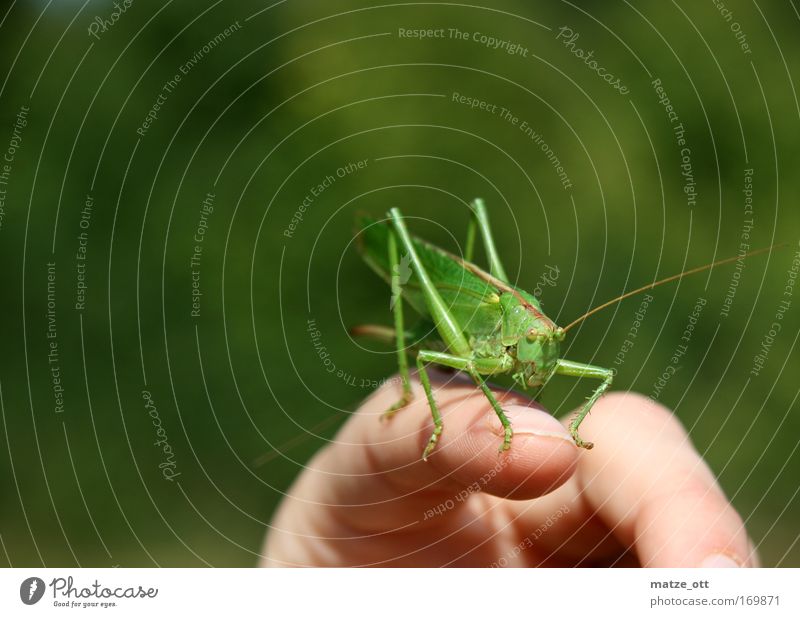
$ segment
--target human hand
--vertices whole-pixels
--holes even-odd
[[[515,433],[510,451],[498,453],[502,437],[500,425],[483,394],[469,381],[431,371],[435,395],[444,419],[443,437],[427,463],[419,458],[433,427],[423,388],[414,380],[415,401],[384,423],[377,419],[399,396],[395,384],[386,385],[373,394],[346,423],[333,441],[312,459],[281,504],[265,541],[264,566],[567,566],[726,567],[759,565],[743,524],[672,412],[640,395],[615,393],[602,397],[581,427],[582,435],[596,444],[592,452],[578,450],[560,422],[517,393],[495,393],[512,421]]]

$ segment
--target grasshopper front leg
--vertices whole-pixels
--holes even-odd
[[[559,359],[555,370],[557,374],[579,377],[602,379],[603,383],[596,389],[570,423],[569,430],[577,446],[587,449],[591,449],[595,445],[591,442],[585,442],[578,436],[578,428],[600,396],[610,387],[614,376],[614,370],[578,363],[563,359]]]
[[[426,460],[437,444],[443,429],[443,421],[433,395],[428,375],[425,367],[425,363],[434,363],[467,372],[481,389],[500,420],[504,430],[504,439],[500,448],[501,452],[510,449],[513,433],[511,424],[496,398],[486,384],[480,373],[502,373],[507,371],[512,361],[507,355],[499,358],[482,358],[474,360],[436,351],[422,350],[417,357],[417,365],[421,382],[425,391],[434,421],[434,430],[423,453],[423,460]]]
[[[443,430],[443,423],[440,412],[436,403],[432,390],[428,374],[424,363],[431,360],[431,355],[436,352],[419,351],[416,362],[418,370],[418,374],[429,404],[434,423],[434,429],[423,452],[422,459],[426,462],[429,455],[435,447]]]

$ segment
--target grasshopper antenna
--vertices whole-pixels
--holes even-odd
[[[633,290],[606,302],[592,309],[563,328],[564,332],[591,316],[610,306],[639,293],[693,274],[699,273],[737,260],[742,259],[783,247],[788,243],[779,243],[771,246],[751,251],[744,254],[731,257],[685,271],[668,277]]]

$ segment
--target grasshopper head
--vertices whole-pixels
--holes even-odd
[[[516,351],[517,361],[524,366],[525,381],[527,386],[537,386],[543,383],[555,367],[560,354],[560,343],[564,338],[564,331],[560,328],[535,328],[528,331],[527,335],[518,341]]]
[[[555,368],[560,353],[560,342],[566,337],[563,328],[556,326],[552,320],[545,315],[539,306],[535,304],[532,296],[518,292],[503,294],[500,299],[503,310],[502,333],[502,344],[515,348],[518,380],[523,386],[537,386],[542,384]]]

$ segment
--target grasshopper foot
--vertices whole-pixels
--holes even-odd
[[[594,442],[587,442],[581,439],[578,434],[577,429],[571,429],[570,432],[573,439],[577,447],[582,448],[589,450],[594,447]]]
[[[389,420],[393,417],[396,412],[405,407],[412,402],[413,398],[413,394],[410,392],[406,392],[399,401],[394,404],[387,410],[381,415],[380,420],[385,421]]]
[[[427,461],[429,456],[436,446],[438,442],[440,436],[442,432],[442,426],[436,426],[433,432],[423,453],[422,457],[423,461]]]
[[[513,434],[513,430],[511,425],[504,427],[504,438],[503,442],[499,448],[499,452],[504,452],[510,450]]]

